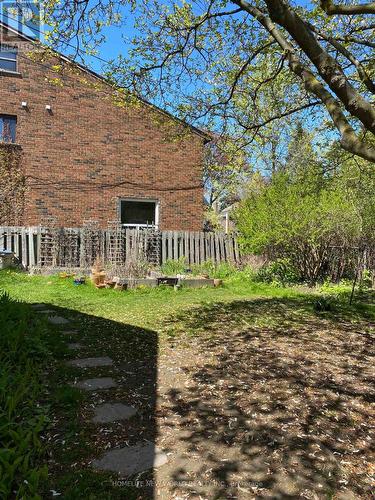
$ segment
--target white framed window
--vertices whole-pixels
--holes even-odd
[[[17,50],[13,48],[9,48],[5,46],[0,46],[0,70],[3,70],[8,72],[15,73],[17,72]]]
[[[121,223],[126,227],[135,228],[154,227],[158,227],[159,223],[159,204],[158,200],[143,199],[121,198],[119,201],[119,212]]]

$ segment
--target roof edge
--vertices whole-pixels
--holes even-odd
[[[83,71],[88,73],[112,88],[116,86],[110,82],[102,75],[82,64],[77,62],[53,48],[43,44],[37,39],[30,36],[26,35],[15,28],[0,20],[0,26],[12,32],[24,40],[46,48],[53,51],[58,57],[78,67]],[[168,111],[150,102],[134,93],[134,97],[139,100],[144,104],[161,113],[184,126],[189,128],[196,134],[204,138],[206,142],[212,141],[212,136],[209,134],[182,119],[177,117]],[[129,91],[123,87],[117,86],[117,89]]]

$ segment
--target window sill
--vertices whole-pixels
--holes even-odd
[[[22,74],[18,72],[9,71],[4,69],[0,69],[0,75],[3,76],[7,76],[19,78],[22,78]]]
[[[122,226],[126,229],[152,229],[157,230],[158,228],[158,226],[157,225],[145,224],[128,224],[122,223]]]

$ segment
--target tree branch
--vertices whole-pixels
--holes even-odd
[[[309,24],[307,25],[323,39],[329,43],[339,52],[351,62],[356,68],[359,76],[361,80],[367,88],[371,93],[375,94],[375,85],[369,76],[366,70],[358,59],[344,46],[340,42],[333,38],[325,35],[314,27],[313,25]]]
[[[316,96],[325,106],[341,136],[341,145],[343,149],[350,151],[367,160],[375,163],[375,148],[361,141],[349,123],[343,112],[339,103],[316,77],[297,55],[294,48],[268,16],[264,15],[261,11],[244,0],[233,0],[234,2],[255,17],[274,38],[287,54],[290,70],[302,79],[306,90]]]
[[[335,4],[330,0],[321,0],[320,3],[321,7],[327,15],[333,15],[337,14],[346,15],[371,14],[375,14],[375,2],[371,2],[366,4],[346,5]]]
[[[329,87],[339,99],[349,113],[354,117],[361,121],[363,125],[375,135],[375,110],[371,104],[351,85],[342,69],[335,59],[327,53],[317,40],[313,33],[305,22],[301,19],[297,13],[281,0],[265,0],[272,20],[284,28],[290,35],[314,65],[322,79],[327,83]]]
[[[287,111],[274,116],[260,123],[248,126],[243,123],[239,122],[240,125],[247,130],[257,130],[274,121],[291,115],[295,113],[314,106],[319,105],[322,103],[319,101],[313,101],[313,102],[302,105]]]

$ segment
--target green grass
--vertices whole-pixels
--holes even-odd
[[[62,498],[73,499],[139,498],[140,492],[135,489],[118,488],[112,484],[110,475],[96,473],[87,466],[88,461],[99,454],[93,435],[98,437],[96,426],[87,423],[87,417],[81,413],[89,403],[89,396],[69,385],[74,378],[82,376],[81,370],[64,364],[73,354],[67,347],[67,341],[83,343],[88,346],[83,355],[106,355],[114,359],[116,366],[131,361],[149,359],[149,365],[157,364],[158,349],[169,337],[180,338],[193,335],[213,336],[225,327],[227,332],[248,328],[277,330],[281,327],[286,332],[313,317],[319,320],[342,318],[350,322],[366,318],[375,319],[375,309],[370,296],[362,295],[363,301],[350,306],[347,301],[350,286],[324,288],[324,294],[334,298],[332,310],[317,313],[314,306],[320,291],[300,288],[285,288],[254,282],[246,272],[232,274],[220,288],[182,289],[175,291],[171,288],[141,289],[121,292],[110,289],[98,290],[90,284],[74,286],[71,279],[63,279],[56,276],[32,276],[12,271],[0,271],[0,288],[9,293],[13,300],[4,299],[0,306],[2,330],[0,359],[2,406],[0,436],[8,451],[0,457],[1,464],[6,463],[6,482],[1,481],[0,497],[6,492],[18,490],[18,498],[48,498],[52,489],[63,492]],[[69,338],[61,333],[60,328],[47,325],[42,315],[37,315],[30,307],[29,303],[44,303],[72,321],[72,328],[78,330],[78,334]],[[90,376],[113,376],[106,368],[90,369]],[[47,454],[53,457],[47,481],[45,466]],[[40,438],[41,431],[47,444],[43,448]],[[114,393],[113,400],[122,395]],[[3,323],[7,333],[3,335]]]
[[[242,297],[261,296],[284,297],[302,295],[298,289],[288,288],[277,288],[271,285],[254,282],[242,275],[227,281],[221,288],[181,289],[177,292],[170,288],[143,288],[132,291],[120,292],[110,289],[98,290],[89,283],[81,286],[74,286],[71,279],[63,279],[56,276],[29,276],[25,274],[11,271],[2,271],[0,275],[0,287],[8,291],[16,299],[32,303],[45,303],[96,316],[140,327],[157,329],[162,328],[164,320],[179,311],[204,304],[211,304],[215,302],[228,302]]]
[[[43,448],[40,436],[48,421],[48,406],[44,404],[43,369],[49,353],[45,324],[33,314],[29,306],[11,300],[7,294],[1,294],[0,299],[0,440],[1,445],[0,456],[0,498],[39,498],[37,494],[47,475],[46,467],[40,464],[43,453]]]

